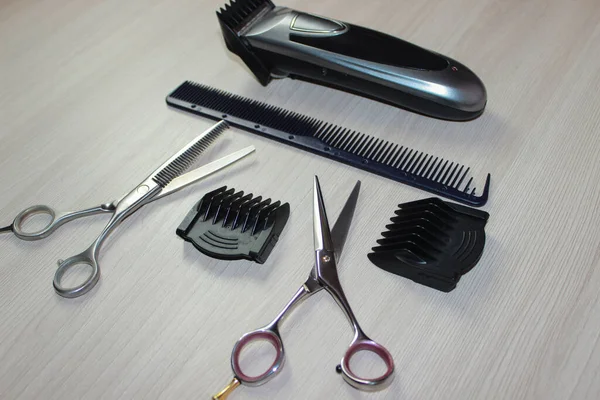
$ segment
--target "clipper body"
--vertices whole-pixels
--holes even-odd
[[[465,66],[445,56],[432,52],[400,39],[366,28],[277,6],[268,0],[237,0],[217,13],[228,49],[241,57],[263,85],[267,85],[273,78],[291,77],[332,87],[367,97],[433,117],[451,120],[468,120],[478,117],[484,110],[487,99],[485,87],[479,78]]]

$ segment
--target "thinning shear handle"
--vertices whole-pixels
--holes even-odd
[[[81,296],[90,291],[97,283],[100,277],[100,270],[98,262],[98,257],[99,251],[103,242],[108,236],[121,222],[138,209],[143,206],[148,199],[154,197],[162,188],[154,183],[154,187],[147,186],[151,183],[147,182],[140,185],[135,189],[119,201],[112,217],[98,237],[90,247],[81,253],[64,260],[59,260],[53,283],[54,288],[58,295],[67,298],[73,298]],[[61,282],[65,273],[77,265],[86,265],[91,267],[91,272],[84,282],[73,287],[64,287]]]
[[[104,204],[99,206],[74,212],[64,212],[60,213],[48,206],[44,205],[35,205],[20,212],[15,218],[12,226],[12,230],[19,239],[30,241],[39,240],[45,238],[51,234],[62,225],[70,221],[80,218],[100,213],[113,212],[114,208],[111,204]],[[35,231],[26,231],[23,226],[25,221],[34,216],[39,214],[47,215],[51,217],[50,221],[43,227]]]

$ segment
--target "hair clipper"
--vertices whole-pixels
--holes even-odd
[[[274,78],[291,77],[332,87],[367,97],[433,117],[451,120],[468,120],[481,116],[486,104],[486,90],[481,80],[465,66],[447,57],[386,34],[352,24],[276,6],[269,0],[230,0],[217,14],[228,49],[239,56],[265,87]]]

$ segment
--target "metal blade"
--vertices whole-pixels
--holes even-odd
[[[318,178],[315,175],[314,194],[314,231],[315,251],[320,250],[326,250],[334,252],[336,263],[340,260],[341,254],[344,247],[356,207],[360,190],[361,182],[357,181],[335,223],[332,232],[329,228]],[[319,271],[317,271],[317,263],[312,268],[308,279],[304,286],[312,293],[316,292],[323,289],[323,285],[319,282]]]
[[[13,232],[13,226],[12,224],[8,226],[3,228],[0,228],[0,234],[3,233]]]
[[[332,239],[323,199],[318,177],[315,175],[314,180],[313,201],[313,215],[314,243],[315,251],[321,250],[334,251],[334,247]]]
[[[170,158],[152,173],[149,177],[160,186],[164,188],[175,178],[182,174],[196,159],[205,149],[209,147],[216,138],[229,127],[226,121],[221,121],[201,134]]]
[[[331,232],[331,236],[334,246],[334,251],[336,255],[336,261],[339,261],[343,248],[344,247],[356,207],[361,185],[361,181],[357,181],[335,223]]]
[[[344,247],[356,207],[360,190],[361,182],[357,181],[334,225],[333,230],[330,231],[319,181],[317,176],[315,176],[314,185],[314,232],[315,250],[322,250],[334,251],[338,260]]]
[[[156,197],[152,198],[152,201],[173,193],[214,173],[234,163],[255,151],[255,146],[249,146],[237,151],[208,164],[199,167],[187,173],[172,180]]]

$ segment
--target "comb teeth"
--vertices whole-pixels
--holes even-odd
[[[218,18],[231,29],[236,32],[239,32],[243,27],[249,23],[264,9],[271,9],[275,7],[273,3],[269,0],[231,0],[229,4],[225,4],[217,13]]]
[[[221,122],[204,132],[195,139],[165,163],[156,175],[152,178],[154,182],[164,188],[175,178],[182,174],[186,170],[190,167],[200,154],[208,148],[228,127],[227,122]]]
[[[227,118],[233,116],[243,119],[250,120],[259,127],[263,126],[289,133],[297,136],[310,135],[318,129],[322,122],[316,119],[312,119],[297,113],[254,100],[249,99],[207,86],[189,82],[182,85],[170,96],[194,105],[193,109],[197,109],[197,105],[210,109],[219,111],[221,117]]]
[[[482,192],[478,194],[468,167],[400,145],[294,112],[207,86],[188,81],[181,85],[167,97],[167,103],[177,108],[214,119],[226,119],[230,124],[246,130],[356,167],[469,205],[482,206],[487,202],[490,184],[490,175],[488,174]]]
[[[262,196],[255,197],[251,194],[244,195],[243,191],[236,192],[234,188],[228,189],[226,185],[205,195],[202,199],[197,208],[197,212],[202,216],[201,222],[208,222],[214,225],[218,225],[231,231],[239,230],[241,234],[249,231],[250,235],[255,235],[268,228],[273,222],[273,212],[281,205],[280,201],[272,203],[271,199],[262,200]]]

